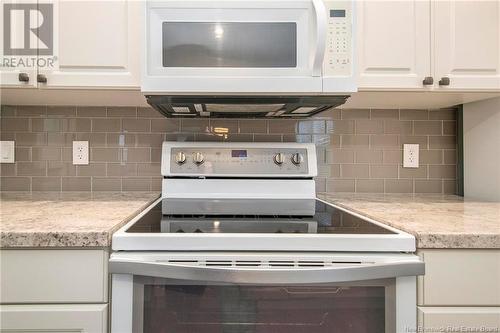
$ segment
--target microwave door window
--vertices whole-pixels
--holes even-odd
[[[163,67],[210,67],[255,68],[293,68],[297,66],[297,28],[296,23],[288,22],[192,22],[162,22],[162,61]]]

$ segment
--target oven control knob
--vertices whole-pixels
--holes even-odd
[[[177,153],[176,152],[175,159],[176,163],[180,165],[184,164],[186,161],[186,156],[182,151]]]
[[[280,165],[284,163],[284,155],[283,153],[279,153],[274,156],[274,162],[278,165]]]
[[[296,165],[300,165],[303,161],[303,156],[299,153],[294,153],[291,158],[292,163]]]
[[[193,155],[193,162],[198,165],[201,165],[204,161],[204,157],[202,153],[201,153],[198,152]]]

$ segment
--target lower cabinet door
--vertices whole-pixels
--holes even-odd
[[[0,305],[0,332],[5,333],[44,332],[73,333],[77,332],[88,333],[96,333],[107,332],[107,304],[83,304],[79,305]]]
[[[419,332],[467,332],[471,333],[488,332],[500,332],[500,307],[419,307],[418,310]]]

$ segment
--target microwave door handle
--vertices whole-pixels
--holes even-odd
[[[193,265],[182,265],[156,261],[152,262],[122,259],[116,260],[111,259],[109,267],[110,273],[128,274],[182,280],[215,283],[244,284],[287,285],[298,284],[313,284],[370,280],[408,276],[424,275],[425,267],[423,261],[404,261],[376,264],[359,264],[337,265],[326,267],[288,268],[266,267],[262,268],[222,267],[213,267]]]
[[[317,77],[321,76],[324,57],[325,53],[326,43],[327,17],[326,9],[323,0],[312,0],[313,8],[315,13],[316,21],[316,39],[315,50],[312,67],[312,76]]]

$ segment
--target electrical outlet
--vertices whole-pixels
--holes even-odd
[[[403,147],[403,167],[406,168],[418,168],[419,166],[419,144],[404,144]]]
[[[89,163],[89,142],[87,141],[73,141],[73,164],[76,165],[88,165]]]
[[[0,163],[14,163],[15,161],[15,142],[13,141],[0,141]]]

